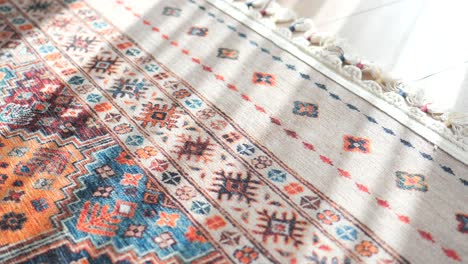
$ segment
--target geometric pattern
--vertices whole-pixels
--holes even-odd
[[[294,105],[293,113],[297,115],[304,116],[312,117],[317,118],[319,113],[318,112],[318,106],[314,104],[297,101],[296,102],[295,100]]]
[[[423,175],[417,174],[410,174],[405,172],[399,171],[398,171],[394,174],[396,174],[396,182],[398,187],[405,190],[415,190],[423,192],[427,192],[428,190],[428,186]]]
[[[370,153],[371,149],[370,145],[370,141],[366,138],[354,137],[355,136],[345,135],[343,138],[344,145],[343,148],[346,151],[353,152]]]
[[[148,126],[149,123],[152,128],[158,124],[160,128],[166,127],[169,131],[170,129],[175,126],[176,121],[179,116],[176,108],[173,104],[168,110],[168,105],[161,106],[157,104],[158,105],[153,105],[149,102],[145,107],[141,117],[136,117],[135,119],[143,122],[141,125],[144,127]]]
[[[265,73],[257,72],[256,71],[253,75],[252,80],[254,84],[264,85],[271,86],[275,86],[276,84],[276,79],[274,75]]]
[[[202,27],[191,27],[188,32],[189,35],[200,36],[200,37],[204,37],[208,35],[208,28]]]
[[[66,177],[78,171],[73,165],[83,159],[82,154],[71,144],[61,146],[54,142],[42,145],[38,139],[24,140],[22,136],[14,136],[7,138],[0,136],[0,156],[2,161],[8,160],[8,166],[2,170],[3,179],[0,183],[0,204],[4,209],[0,212],[0,217],[3,221],[0,226],[3,231],[0,237],[0,247],[10,244],[15,244],[26,238],[31,239],[37,236],[53,232],[55,228],[51,217],[60,213],[62,208],[55,203],[66,198],[63,189],[72,183]],[[34,230],[27,237],[15,235],[22,230]],[[22,152],[13,151],[21,148]]]
[[[219,48],[217,57],[222,58],[230,59],[233,60],[237,60],[239,57],[239,51],[234,49],[223,48]]]
[[[184,259],[192,259],[200,252],[212,250],[210,243],[191,242],[182,234],[177,236],[171,232],[176,228],[186,230],[192,226],[189,219],[181,212],[165,205],[164,200],[169,199],[164,193],[154,188],[147,189],[146,185],[148,179],[144,172],[137,166],[132,164],[121,163],[116,159],[123,150],[115,145],[93,154],[95,161],[86,165],[86,170],[91,173],[79,177],[80,180],[87,183],[86,188],[79,189],[75,194],[78,200],[68,206],[73,215],[64,220],[63,223],[74,240],[79,241],[87,239],[97,248],[101,247],[106,244],[111,243],[115,245],[115,250],[120,251],[131,245],[134,251],[139,257],[155,251],[159,258],[164,259],[179,251]],[[165,215],[177,215],[178,220],[169,226],[158,220],[158,216],[145,217],[145,211],[153,210]],[[171,234],[174,243],[169,247],[158,247],[155,238],[164,234]],[[105,164],[112,168],[115,173],[112,177],[103,178],[94,170]],[[114,186],[113,192],[107,197],[99,197],[93,196],[93,191],[106,186]],[[121,184],[127,173],[141,176],[134,185]],[[158,203],[141,203],[148,194],[158,197]],[[130,195],[120,196],[119,193],[124,193],[131,188],[135,188],[135,192]]]

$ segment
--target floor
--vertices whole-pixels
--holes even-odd
[[[283,5],[294,9],[299,15],[313,18],[320,31],[333,33],[346,41],[348,45],[347,49],[364,58],[378,63],[385,69],[416,87],[424,88],[429,98],[435,100],[453,111],[468,113],[468,35],[464,33],[468,20],[466,13],[468,6],[468,1],[449,0],[450,6],[446,1],[432,0],[277,0]]]

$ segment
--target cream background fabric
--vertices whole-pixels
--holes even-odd
[[[343,101],[351,102],[363,112],[370,114],[379,121],[380,126],[370,123],[360,114],[349,109],[312,85],[312,83],[299,78],[296,72],[288,71],[283,64],[275,63],[268,54],[263,53],[249,45],[222,24],[217,23],[194,5],[185,0],[163,1],[125,1],[137,11],[190,51],[192,56],[199,58],[215,72],[221,74],[254,101],[285,122],[284,126],[297,132],[304,139],[313,143],[318,152],[326,154],[336,164],[350,172],[353,178],[369,187],[373,195],[358,191],[354,181],[347,180],[337,174],[336,169],[320,161],[317,156],[303,147],[301,142],[285,135],[284,131],[272,123],[267,116],[255,110],[251,104],[241,99],[236,92],[232,91],[176,49],[142,24],[140,20],[113,1],[90,0],[89,3],[149,51],[160,61],[188,82],[230,117],[240,126],[283,161],[329,197],[347,210],[403,256],[416,263],[447,263],[447,258],[439,246],[456,249],[462,259],[468,259],[468,235],[457,231],[458,223],[455,218],[455,213],[468,213],[468,187],[461,184],[458,178],[468,179],[468,167],[440,150],[434,150],[432,144],[359,97],[355,95],[250,29],[205,2],[202,3],[211,11],[248,34],[249,39],[254,40],[310,76],[316,82],[322,83],[338,94]],[[426,193],[397,188],[395,174],[396,170],[425,175],[429,189]],[[371,139],[372,152],[365,154],[343,151],[343,134]],[[296,100],[319,104],[319,119],[292,114],[293,105]],[[416,151],[401,144],[398,138],[384,133],[381,126],[389,127],[398,135],[409,141],[419,150],[432,155],[436,162],[427,161]],[[272,73],[277,77],[275,87],[252,84],[252,72]],[[375,201],[375,195],[389,201],[393,210],[411,217],[410,225],[402,223],[388,210],[379,206]],[[222,60],[216,57],[219,47],[237,49],[240,55],[238,60]],[[203,38],[186,35],[191,26],[209,27],[209,37]],[[166,5],[183,9],[184,17],[169,17],[161,15],[161,11]],[[430,230],[438,244],[422,240],[417,229]],[[440,169],[439,162],[450,166],[458,176],[451,176]]]

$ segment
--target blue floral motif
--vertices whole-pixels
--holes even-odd
[[[96,21],[92,23],[93,27],[97,29],[102,29],[106,27],[107,27],[107,23],[106,23],[102,21]]]
[[[159,70],[159,66],[155,64],[148,64],[150,65],[146,65],[145,68],[147,71],[152,72],[157,72],[155,71]]]
[[[135,146],[139,146],[143,143],[144,139],[144,138],[138,135],[132,135],[127,138],[125,142],[129,145]]]
[[[190,210],[194,212],[195,213],[205,215],[209,213],[211,209],[211,207],[208,203],[200,201],[193,201],[192,205]]]
[[[274,169],[273,169],[268,172],[268,178],[273,181],[282,183],[283,182],[286,180],[287,176],[288,175],[284,172],[280,170]]]
[[[101,101],[102,97],[101,95],[95,94],[91,94],[87,96],[87,100],[88,102],[97,103]]]
[[[42,46],[39,48],[39,52],[45,54],[50,53],[56,50],[55,49],[53,46],[47,45],[46,46]]]
[[[86,80],[83,77],[79,76],[73,76],[73,77],[69,79],[68,83],[71,84],[76,85],[80,85]]]
[[[201,100],[197,99],[189,99],[185,101],[185,104],[189,107],[195,109],[196,109],[202,106],[202,104],[203,104]]]
[[[241,153],[240,154],[249,156],[255,153],[255,148],[252,146],[248,144],[241,144],[237,146],[237,152]]]
[[[6,13],[12,10],[13,9],[9,6],[0,6],[0,11]]]
[[[343,227],[339,227],[336,229],[336,233],[338,237],[344,240],[354,241],[357,239],[358,233],[356,229],[354,227],[350,226],[341,226]]]
[[[135,48],[131,48],[127,50],[126,53],[126,54],[131,56],[135,56],[141,53],[141,51]]]
[[[22,24],[26,22],[27,21],[23,18],[16,18],[12,20],[12,23],[15,24]]]
[[[137,100],[139,100],[145,96],[145,93],[148,89],[145,79],[139,80],[141,79],[126,79],[120,78],[114,83],[112,87],[106,90],[112,93],[112,98],[122,98],[126,96],[130,98],[134,98]]]

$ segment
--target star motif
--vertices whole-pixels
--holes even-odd
[[[171,214],[164,212],[160,212],[159,217],[159,218],[156,222],[157,225],[162,226],[176,227],[177,225],[177,221],[180,217],[179,214]]]
[[[125,173],[124,175],[124,179],[121,180],[120,184],[125,185],[131,185],[137,187],[138,187],[139,180],[143,177],[142,176],[141,174],[135,174]]]

